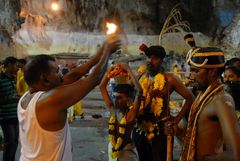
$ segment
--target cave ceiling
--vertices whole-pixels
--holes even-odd
[[[1,41],[9,46],[14,43],[25,44],[25,49],[30,43],[35,43],[46,50],[50,50],[51,44],[60,41],[53,39],[57,32],[57,39],[61,38],[61,34],[69,35],[77,42],[81,42],[80,38],[73,37],[77,33],[88,38],[92,35],[104,34],[105,21],[113,21],[119,25],[122,33],[129,35],[144,36],[155,36],[159,35],[169,14],[174,7],[178,9],[182,20],[187,22],[189,29],[173,31],[169,34],[180,32],[194,32],[196,36],[200,35],[198,39],[202,37],[207,41],[206,45],[220,46],[225,50],[236,55],[240,49],[240,11],[239,0],[150,0],[65,0],[0,0],[1,16],[1,31],[0,33]],[[60,6],[60,11],[53,11],[50,7],[52,2],[57,2]],[[15,47],[15,51],[23,48],[19,46]],[[75,46],[67,47],[68,51]],[[71,49],[73,51],[78,49]],[[91,41],[87,43],[93,43]]]

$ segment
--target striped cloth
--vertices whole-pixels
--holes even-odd
[[[15,81],[7,76],[8,75],[2,74],[0,76],[0,99],[5,101],[2,103],[0,105],[0,121],[12,119],[16,119],[17,117],[17,107],[18,101],[17,99],[18,97],[15,85]],[[13,100],[15,101],[4,102],[6,101],[12,99],[15,98],[17,98]]]

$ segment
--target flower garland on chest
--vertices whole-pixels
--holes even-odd
[[[151,77],[147,75],[143,75],[140,79],[139,81],[141,86],[143,90],[143,95],[145,99],[141,102],[140,109],[149,108],[150,106],[150,112],[154,114],[155,117],[159,117],[163,110],[163,101],[164,101],[161,94],[152,94],[155,93],[162,93],[162,91],[166,83],[164,75],[161,73],[157,73],[151,80]],[[143,121],[139,126],[141,130],[139,131],[144,131],[145,133],[145,135],[149,142],[151,142],[154,137],[159,134],[159,130],[158,125],[159,124],[148,121]]]
[[[122,147],[123,139],[125,134],[126,122],[126,116],[123,116],[120,121],[120,124],[117,120],[117,116],[115,115],[116,116],[111,116],[109,120],[109,141],[112,147],[112,152],[110,153],[110,157],[114,159],[119,157],[120,152]],[[119,128],[117,130],[117,124],[119,124]],[[116,135],[118,136],[116,139]]]
[[[150,95],[154,92],[157,93],[161,93],[166,83],[164,75],[161,73],[157,73],[151,80],[151,77],[147,75],[143,75],[140,79],[139,81],[141,86],[143,90],[143,95],[145,99],[146,100],[142,101],[140,108],[141,109],[145,108],[146,106],[150,104],[150,110],[154,115],[158,117],[161,114],[163,106],[163,98],[162,98],[159,96],[152,96]]]

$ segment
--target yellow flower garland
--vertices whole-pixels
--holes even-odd
[[[148,78],[149,77],[145,75],[141,77],[140,82],[140,84],[143,90],[143,95],[145,98],[145,106],[148,105],[152,100],[151,104],[151,112],[154,113],[155,116],[160,116],[160,115],[162,111],[163,103],[163,99],[159,97],[152,98],[150,101],[150,94],[152,90],[157,90],[162,91],[162,90],[164,87],[166,82],[164,77],[163,74],[159,73],[154,77],[153,81]],[[142,101],[141,107],[139,108],[145,108]]]
[[[139,81],[141,86],[143,90],[143,95],[145,99],[145,100],[141,102],[140,110],[146,107],[150,102],[151,100],[150,111],[150,112],[154,114],[156,116],[160,116],[163,106],[163,99],[160,97],[155,97],[151,99],[150,101],[151,97],[150,95],[153,90],[157,90],[162,91],[164,87],[166,82],[163,74],[159,73],[158,74],[154,76],[153,80],[150,80],[148,76],[147,75],[143,75]],[[144,121],[142,125],[139,126],[143,129],[145,129],[145,135],[150,142],[155,135],[154,130],[158,131],[158,127],[156,123],[153,123]],[[142,127],[146,126],[145,127],[145,128]]]
[[[123,140],[122,136],[123,137],[125,133],[126,122],[126,118],[125,116],[121,118],[120,123],[119,129],[118,130],[118,134],[120,134],[120,135],[117,139],[116,141],[115,137],[114,132],[116,129],[115,125],[116,127],[117,120],[116,116],[111,116],[109,120],[109,142],[111,143],[112,147],[112,152],[110,153],[110,157],[114,159],[118,157],[120,153],[120,148],[122,144]]]

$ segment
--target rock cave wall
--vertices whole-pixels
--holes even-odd
[[[1,49],[1,58],[11,53],[20,57],[27,55],[32,55],[42,53],[54,54],[59,52],[68,53],[93,53],[96,48],[104,39],[104,25],[106,21],[114,21],[121,26],[123,34],[127,40],[128,53],[138,54],[137,47],[140,43],[154,44],[158,44],[158,36],[168,15],[173,7],[177,4],[181,13],[182,19],[188,21],[190,27],[196,38],[199,45],[216,45],[221,47],[230,54],[234,55],[238,54],[240,47],[240,40],[239,36],[240,32],[239,0],[150,0],[110,0],[39,0],[35,1],[31,0],[0,0],[1,12],[1,26],[6,29],[8,35],[1,30],[0,34],[1,40],[1,44],[7,44],[4,46],[12,48],[8,53]],[[163,36],[163,45],[168,50],[173,50],[181,54],[187,48],[182,39],[184,32],[179,33],[170,33]],[[61,10],[57,12],[51,11],[50,6],[53,1],[57,2],[61,5]],[[21,25],[23,17],[25,21]],[[13,44],[8,42],[14,42]]]

